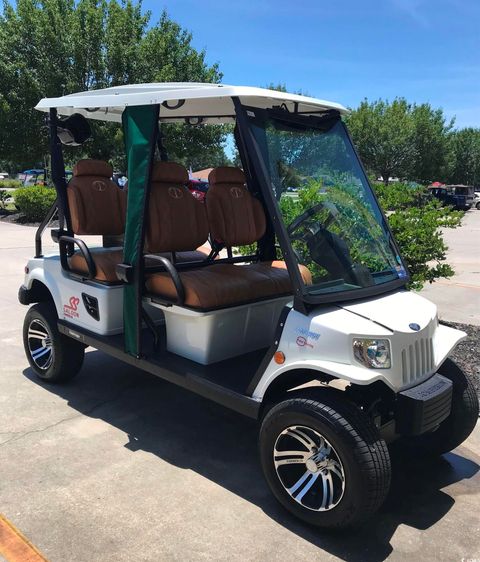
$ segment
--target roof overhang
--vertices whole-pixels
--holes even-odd
[[[314,98],[266,89],[243,86],[232,86],[220,84],[184,83],[152,83],[150,84],[136,84],[82,92],[55,98],[44,98],[37,104],[36,109],[45,112],[55,107],[60,115],[70,115],[77,112],[90,119],[111,122],[121,122],[121,116],[126,106],[161,105],[160,120],[166,122],[186,122],[192,124],[206,123],[217,124],[233,122],[235,118],[235,111],[232,97],[238,97],[244,105],[262,108],[270,108],[274,106],[284,106],[290,111],[308,115],[316,114],[333,109],[345,114],[348,110],[340,104]]]

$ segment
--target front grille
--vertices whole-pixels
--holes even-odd
[[[432,338],[420,338],[403,350],[402,351],[402,374],[403,384],[406,385],[422,377],[433,370],[434,366],[434,362],[433,343]]]

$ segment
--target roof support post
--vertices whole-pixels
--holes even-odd
[[[242,105],[239,98],[233,97],[232,99],[235,107],[237,120],[238,130],[240,136],[244,147],[255,171],[269,217],[278,240],[285,260],[292,284],[294,295],[294,308],[300,312],[306,314],[307,310],[302,297],[302,287],[303,285],[297,261],[293,254],[289,238],[282,220],[279,209],[270,185],[270,176],[268,171],[261,151],[249,125],[247,114],[245,109]]]
[[[124,247],[124,263],[133,266],[133,282],[125,285],[123,313],[125,351],[139,359],[142,355],[142,303],[144,279],[144,270],[143,255],[146,224],[146,212],[149,197],[152,169],[158,134],[159,105],[129,106],[124,111],[122,117],[127,162],[128,188],[127,214]]]

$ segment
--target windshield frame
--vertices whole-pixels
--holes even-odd
[[[285,260],[294,291],[294,308],[305,313],[315,305],[362,299],[390,292],[403,287],[410,281],[410,275],[377,197],[368,179],[365,169],[345,124],[342,120],[340,113],[334,110],[319,112],[319,116],[305,115],[291,113],[281,108],[265,109],[242,105],[240,100],[234,100],[237,112],[237,124],[248,159],[255,170],[262,196]],[[357,159],[364,182],[365,189],[369,190],[379,210],[383,227],[396,254],[400,257],[401,263],[405,271],[405,276],[377,285],[355,289],[312,295],[302,280],[290,239],[275,196],[267,162],[251,127],[255,122],[263,125],[271,119],[290,123],[300,127],[324,129],[328,122],[340,122],[346,134],[346,139],[352,151],[352,155]]]

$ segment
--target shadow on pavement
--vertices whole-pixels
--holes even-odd
[[[441,489],[453,483],[471,478],[479,471],[479,465],[454,453],[427,462],[401,456],[400,452],[392,450],[393,478],[390,494],[380,511],[366,526],[346,532],[326,532],[307,526],[288,514],[275,500],[263,478],[257,455],[257,424],[218,405],[96,351],[86,353],[85,363],[79,376],[67,385],[49,385],[42,382],[28,369],[24,371],[26,377],[66,400],[71,407],[87,416],[100,419],[125,432],[129,436],[125,447],[133,452],[139,450],[147,451],[178,467],[192,470],[258,506],[270,517],[279,524],[320,548],[347,561],[382,561],[393,551],[390,540],[399,525],[406,525],[419,530],[427,529],[436,523],[450,510],[455,500]]]

